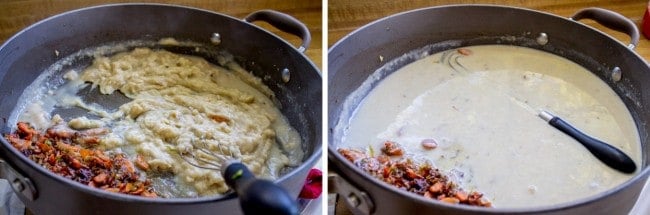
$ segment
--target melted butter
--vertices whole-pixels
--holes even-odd
[[[477,190],[484,193],[493,203],[495,207],[527,207],[557,204],[586,197],[604,191],[622,183],[632,176],[620,173],[604,165],[576,141],[552,127],[535,115],[537,111],[546,110],[556,114],[588,134],[611,144],[624,151],[638,163],[640,159],[640,142],[634,121],[623,103],[607,85],[582,67],[561,57],[527,48],[510,46],[487,45],[467,47],[473,53],[468,56],[460,56],[454,71],[442,57],[442,53],[435,54],[407,65],[385,78],[362,101],[347,124],[339,147],[368,148],[378,151],[384,141],[391,140],[401,144],[409,156],[428,160],[449,174],[467,190]],[[425,150],[421,145],[421,141],[428,138],[434,138],[440,146],[433,150]]]

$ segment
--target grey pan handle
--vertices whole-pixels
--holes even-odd
[[[38,196],[38,192],[33,184],[30,179],[24,176],[10,166],[10,164],[0,158],[0,178],[6,179],[13,190],[17,194],[27,200],[31,201],[35,200]]]
[[[628,46],[629,49],[634,49],[638,44],[640,36],[639,31],[635,24],[632,21],[620,14],[612,11],[600,8],[593,8],[586,8],[579,11],[574,14],[571,19],[576,21],[587,18],[587,19],[591,19],[606,27],[626,34],[630,36],[631,40]]]
[[[311,36],[309,30],[303,23],[291,16],[277,11],[271,10],[261,10],[252,13],[245,17],[243,21],[249,22],[260,21],[264,21],[268,23],[282,31],[298,36],[302,39],[302,44],[296,49],[300,52],[304,52],[309,46],[311,40]]]
[[[343,198],[343,200],[347,206],[347,208],[353,212],[353,214],[373,214],[375,211],[375,205],[368,193],[360,189],[346,180],[345,178],[334,172],[338,171],[335,166],[328,174],[328,193],[334,193],[338,194],[339,198]]]

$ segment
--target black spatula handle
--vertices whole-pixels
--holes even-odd
[[[286,190],[270,181],[256,178],[244,164],[240,162],[228,162],[222,173],[228,186],[234,189],[238,195],[240,201],[240,205],[244,213],[248,215],[256,214],[283,215],[298,215],[299,211],[297,201],[290,196]]]
[[[557,116],[553,116],[548,122],[549,124],[575,139],[582,144],[597,158],[607,165],[615,169],[624,173],[632,173],[636,171],[636,166],[633,160],[622,151],[604,142],[587,135],[577,129]]]

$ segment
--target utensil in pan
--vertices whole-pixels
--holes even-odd
[[[546,111],[541,111],[538,116],[546,121],[551,125],[559,130],[575,139],[583,145],[597,158],[610,167],[615,169],[624,173],[632,173],[636,171],[636,166],[633,160],[623,152],[615,147],[588,135],[580,131],[562,119]]]
[[[299,209],[296,200],[292,198],[286,190],[271,181],[257,178],[254,175],[242,162],[234,157],[230,154],[224,152],[220,145],[217,146],[222,154],[218,154],[209,150],[207,144],[194,142],[195,152],[179,152],[180,157],[191,165],[201,168],[220,171],[227,185],[235,191],[239,198],[241,208],[244,213],[249,215],[256,214],[291,215],[295,215],[299,214]]]
[[[515,103],[529,112],[537,115],[546,121],[552,126],[563,132],[582,144],[591,153],[605,164],[610,167],[624,173],[634,173],[636,170],[636,166],[633,160],[622,151],[619,149],[613,146],[588,135],[582,132],[560,118],[546,111],[537,112],[535,109],[525,102],[512,95],[504,93],[507,96]]]
[[[623,152],[615,147],[583,133],[565,121],[558,117],[553,115],[546,111],[538,112],[528,104],[517,97],[504,92],[500,92],[505,96],[508,97],[516,104],[527,110],[527,111],[537,115],[559,130],[575,139],[583,145],[597,158],[610,167],[624,173],[634,173],[636,170],[636,166],[633,160]],[[469,69],[462,65],[458,60],[460,58],[464,56],[462,49],[453,49],[443,53],[440,59],[440,63],[446,64],[456,72],[461,74],[465,74],[469,72]]]
[[[636,166],[633,160],[622,151],[619,149],[613,146],[588,135],[582,132],[560,118],[546,111],[537,112],[536,110],[527,103],[510,94],[504,93],[504,95],[509,97],[512,101],[529,112],[537,115],[546,121],[552,126],[573,138],[587,148],[588,151],[608,166],[621,172],[630,174],[636,172]]]

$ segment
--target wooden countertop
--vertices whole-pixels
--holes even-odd
[[[560,0],[527,1],[513,0],[439,0],[435,1],[417,0],[398,1],[388,0],[358,0],[354,1],[342,0],[329,0],[328,7],[328,47],[330,47],[337,41],[354,30],[374,20],[393,14],[418,8],[444,5],[449,4],[495,4],[522,7],[551,13],[565,17],[570,17],[577,11],[583,8],[592,7],[598,7],[603,8],[617,12],[627,17],[636,23],[640,27],[641,23],[648,1],[640,0],[614,1],[586,0],[574,0],[570,1]],[[630,39],[626,34],[620,33],[606,28],[590,20],[580,21],[594,27],[613,36],[623,43],[628,44]],[[648,62],[650,59],[650,41],[641,35],[640,41],[635,51],[640,55]]]
[[[312,36],[312,40],[305,54],[320,68],[322,68],[322,4],[321,0],[248,0],[244,1],[236,0],[220,0],[216,1],[208,0],[160,0],[156,1],[146,0],[140,0],[136,2],[150,2],[174,4],[195,7],[213,11],[239,18],[242,18],[255,11],[265,9],[271,9],[283,12],[293,16],[304,23],[310,30]],[[0,0],[0,43],[2,43],[10,37],[24,28],[45,18],[67,11],[90,6],[113,3],[132,2],[136,1],[116,0],[66,0],[62,1],[54,0]],[[295,45],[301,44],[301,40],[297,37],[280,31],[266,23],[260,22],[254,23],[280,36]]]

